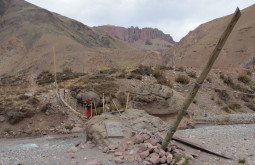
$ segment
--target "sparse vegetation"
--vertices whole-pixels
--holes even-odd
[[[230,102],[229,104],[228,102],[228,107],[233,110],[236,111],[234,110],[239,110],[241,107],[242,106],[238,103],[234,102]]]
[[[65,124],[65,129],[70,130],[72,130],[74,126],[75,125],[68,124],[66,126]]]
[[[158,69],[154,71],[153,74],[153,75],[156,79],[158,83],[159,84],[169,86],[171,89],[173,86],[173,85],[171,81],[166,79],[166,77],[165,77],[163,72],[160,70]]]
[[[255,103],[246,103],[245,106],[246,106],[250,109],[254,111],[255,111]]]
[[[209,77],[206,78],[207,82],[212,83],[212,79]]]
[[[169,66],[164,66],[162,65],[157,67],[161,70],[173,70],[173,67]]]
[[[147,75],[148,76],[153,75],[153,70],[150,66],[139,65],[139,67],[131,72],[137,74],[142,75]]]
[[[178,165],[178,161],[179,162],[183,159],[185,159],[185,163],[184,161],[183,165],[189,165],[189,161],[191,160],[189,157],[184,154],[176,157],[175,158],[174,165]]]
[[[4,132],[5,132],[9,134],[11,133],[11,129],[9,128],[4,128]]]
[[[243,82],[241,83],[248,84],[250,81],[251,83],[251,77],[246,74],[243,74],[239,75],[237,79],[239,80],[237,81]]]
[[[84,73],[73,73],[71,69],[72,68],[64,68],[62,72],[58,72],[57,75],[57,81],[60,82],[65,81],[71,79],[72,79],[85,75]],[[48,84],[54,82],[54,75],[48,71],[42,71],[37,77],[37,83],[40,85]]]
[[[189,82],[190,81],[188,76],[184,75],[177,75],[176,79],[174,80],[177,82],[183,84],[188,84]]]
[[[228,91],[222,90],[215,90],[216,93],[217,91],[218,96],[222,101],[227,102],[230,100],[230,97],[228,93],[226,92]]]
[[[194,71],[189,71],[188,73],[187,71],[187,75],[192,78],[197,78],[196,72]]]
[[[238,163],[243,164],[245,164],[246,160],[244,159],[240,159],[239,158]]]

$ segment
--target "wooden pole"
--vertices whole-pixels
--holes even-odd
[[[169,126],[167,134],[162,144],[162,149],[166,150],[167,146],[172,138],[186,111],[196,95],[200,87],[204,81],[212,67],[219,54],[223,47],[227,39],[234,27],[241,15],[239,8],[237,8],[234,14],[232,19],[223,33],[220,38],[218,42],[207,63],[201,74],[196,81],[196,82],[193,88],[189,93],[184,102],[180,110],[179,110],[175,120],[174,119],[173,125],[171,125]]]
[[[121,114],[117,106],[113,100],[112,101],[115,107],[119,114]]]
[[[57,76],[56,71],[57,73],[56,64],[56,59],[55,55],[56,57],[55,53],[55,49],[53,46],[53,53],[54,67],[54,77],[56,87],[57,85]]]
[[[125,111],[126,110],[128,109],[129,97],[129,92],[127,95],[126,107]]]
[[[104,96],[104,92],[103,95],[103,99],[102,97],[103,105],[103,112],[105,112],[105,103]]]

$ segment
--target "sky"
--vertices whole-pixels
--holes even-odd
[[[179,41],[183,37],[190,31],[194,29],[201,24],[217,18],[231,14],[234,12],[237,6],[242,9],[255,4],[255,0],[26,0],[29,2],[38,6],[76,20],[85,24],[91,27],[103,25],[113,25],[125,27],[136,26],[140,28],[147,27],[157,28],[161,30],[165,33],[171,35],[175,41]]]

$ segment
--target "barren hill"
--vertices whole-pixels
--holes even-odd
[[[179,43],[175,44],[167,53],[166,59],[170,59],[169,63],[172,63],[170,57],[174,55],[174,60],[178,66],[182,66],[199,67],[203,67],[207,61],[219,38],[225,29],[230,20],[232,16],[231,15],[216,19],[201,25],[182,39]],[[241,11],[242,15],[237,23],[223,49],[214,67],[230,67],[251,66],[253,56],[255,56],[255,45],[254,47],[255,39],[255,5],[253,5]]]
[[[52,48],[55,47],[58,70],[63,69],[65,67],[70,67],[74,70],[78,71],[87,70],[92,70],[98,67],[105,67],[110,66],[117,67],[120,65],[133,65],[140,62],[137,58],[144,58],[141,52],[136,48],[125,42],[104,33],[101,33],[81,23],[63,16],[53,13],[22,0],[0,0],[0,75],[4,74],[24,72],[39,72],[43,70],[52,70],[53,66]],[[121,57],[118,59],[115,57]]]
[[[170,47],[175,43],[172,37],[168,34],[164,34],[163,32],[156,28],[145,28],[139,29],[141,28],[131,26],[130,28],[121,27],[117,26],[109,25],[103,25],[105,26],[101,26],[95,27],[95,28],[105,32],[110,35],[118,38],[127,42],[132,43],[138,47],[144,49],[159,50],[166,49]]]

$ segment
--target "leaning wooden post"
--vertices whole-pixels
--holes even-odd
[[[167,134],[162,144],[162,149],[166,150],[167,146],[169,142],[172,138],[186,111],[193,100],[199,89],[202,84],[207,76],[213,65],[219,54],[225,43],[227,39],[234,27],[238,20],[241,15],[239,8],[237,8],[234,14],[232,19],[225,30],[218,42],[214,50],[211,54],[209,60],[206,65],[201,74],[196,81],[196,82],[193,88],[189,93],[184,102],[181,108],[178,112],[177,116],[172,125],[169,126]]]

